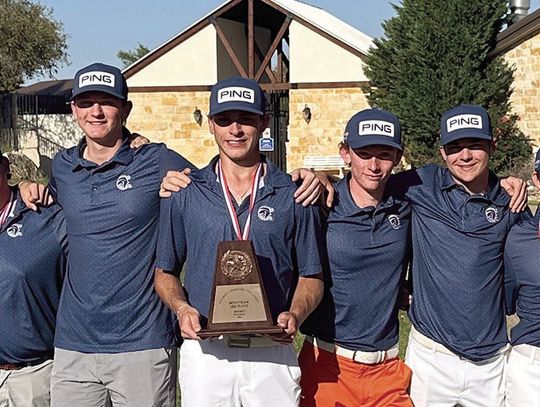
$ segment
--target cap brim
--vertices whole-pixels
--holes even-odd
[[[455,134],[442,138],[441,137],[440,145],[443,146],[448,144],[454,141],[467,138],[479,139],[483,140],[492,141],[492,137],[487,135],[483,132],[469,129],[466,129],[466,131],[456,131]]]
[[[378,145],[387,146],[395,148],[403,152],[403,146],[392,139],[384,136],[363,136],[358,138],[353,141],[347,141],[347,143],[351,148],[355,149],[369,146]]]
[[[122,100],[127,100],[127,97],[118,93],[111,89],[112,90],[105,89],[101,86],[97,87],[91,86],[87,86],[83,88],[85,89],[79,90],[75,95],[74,93],[70,99],[72,101],[77,97],[83,94],[91,92],[96,92],[105,93],[113,96]]]
[[[226,106],[222,106],[217,108],[210,111],[208,115],[212,116],[223,112],[236,110],[239,111],[244,111],[261,115],[265,115],[263,114],[265,113],[258,109],[252,107],[244,106],[238,106],[230,107]]]

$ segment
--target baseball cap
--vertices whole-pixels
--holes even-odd
[[[539,148],[536,154],[534,165],[534,168],[536,172],[540,172],[540,148]]]
[[[482,107],[477,105],[463,104],[447,111],[443,113],[440,124],[441,134],[440,144],[443,146],[459,139],[468,138],[474,138],[492,141],[492,131],[490,118],[487,110]]]
[[[126,81],[120,70],[116,67],[100,63],[95,63],[81,69],[75,74],[72,91],[72,100],[81,94],[88,92],[101,92],[109,94],[123,100],[127,100],[128,90]]]
[[[218,82],[211,88],[210,105],[210,116],[226,111],[235,110],[245,111],[263,115],[265,111],[266,103],[264,92],[256,81],[250,79],[238,77],[232,77]]]
[[[363,110],[353,115],[347,123],[343,141],[349,145],[353,149],[374,145],[383,145],[393,147],[403,151],[401,140],[401,127],[398,118],[393,114],[384,110],[374,108]]]

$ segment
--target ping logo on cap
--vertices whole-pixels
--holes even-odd
[[[217,103],[233,102],[234,101],[251,103],[255,103],[255,91],[252,89],[241,87],[229,87],[218,90]]]
[[[464,114],[455,116],[449,118],[446,123],[447,131],[450,132],[461,129],[467,128],[471,128],[482,129],[483,125],[481,116],[473,114]]]
[[[115,86],[115,78],[113,74],[107,72],[97,71],[93,71],[91,72],[87,72],[83,74],[79,77],[79,88],[92,85],[102,85],[114,88]]]
[[[364,121],[360,121],[359,124],[358,132],[360,136],[367,135],[379,135],[391,137],[394,137],[394,124],[390,122],[379,120],[368,120]]]

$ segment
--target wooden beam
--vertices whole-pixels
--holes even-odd
[[[286,17],[286,18],[276,36],[272,44],[260,66],[255,76],[255,81],[259,81],[263,71],[268,64],[274,52],[282,39],[283,39],[284,35],[288,28],[292,20],[290,17]]]
[[[284,71],[283,66],[283,51],[282,42],[281,40],[278,47],[277,64],[277,75],[279,79],[280,82],[283,82],[283,75]]]
[[[216,19],[212,18],[211,22],[215,28],[218,35],[228,54],[242,77],[247,78],[248,76],[244,68],[240,62],[233,49],[226,36],[221,28],[217,22]]]
[[[254,78],[255,63],[254,60],[254,3],[253,5],[254,0],[248,0],[248,70],[250,78]]]
[[[212,86],[210,85],[186,85],[182,86],[138,86],[130,87],[129,90],[130,93],[147,93],[170,92],[189,92],[206,91],[210,91]]]
[[[265,69],[266,74],[267,74],[270,79],[271,82],[274,83],[280,82],[282,81],[278,81],[274,75],[270,67],[267,66]],[[261,50],[257,44],[255,42],[255,52],[258,58],[262,61],[264,58],[264,56]]]

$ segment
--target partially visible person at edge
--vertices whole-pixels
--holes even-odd
[[[51,386],[53,405],[104,405],[110,397],[113,405],[175,405],[176,355],[175,325],[172,314],[163,305],[153,290],[153,272],[159,213],[159,184],[169,170],[195,169],[188,161],[162,144],[146,144],[137,149],[130,149],[131,133],[123,126],[132,108],[125,79],[119,70],[112,66],[96,63],[81,69],[75,76],[71,106],[74,117],[85,134],[78,146],[60,152],[54,159],[50,191],[64,210],[71,251],[66,282],[59,309],[55,343],[55,361]],[[312,199],[319,193],[320,182],[310,171],[299,171],[294,175],[304,181],[297,193],[300,199]],[[21,187],[21,194],[29,207],[48,203],[48,191],[36,184],[24,183]]]
[[[20,407],[24,406],[43,407],[50,407],[50,379],[53,362],[54,347],[53,342],[56,316],[64,272],[67,252],[67,243],[64,219],[58,205],[43,209],[38,213],[28,210],[20,199],[18,188],[9,186],[10,170],[9,160],[0,153],[0,267],[0,407]]]
[[[510,228],[518,221],[519,215],[512,214],[509,208],[510,198],[503,190],[497,176],[489,171],[489,160],[495,149],[489,115],[484,108],[474,105],[460,105],[444,113],[441,120],[441,154],[447,168],[432,165],[399,174],[387,185],[397,192],[401,191],[412,205],[412,260],[411,267],[413,298],[409,314],[412,324],[405,363],[413,370],[410,394],[415,406],[479,406],[494,407],[503,406],[505,397],[504,374],[508,342],[506,330],[503,283],[503,246]]]
[[[506,392],[506,407],[517,407],[540,406],[540,264],[538,260],[540,253],[540,208],[537,208],[535,216],[528,216],[519,224],[513,227],[507,238],[505,249],[505,268],[507,284],[510,288],[507,296],[510,313],[516,313],[519,318],[519,323],[511,331],[511,348],[508,358]],[[537,190],[540,191],[540,150],[537,151],[532,181]]]
[[[348,406],[413,406],[407,392],[412,372],[398,357],[398,303],[406,272],[409,242],[410,206],[407,200],[396,197],[385,185],[402,156],[401,127],[397,117],[387,111],[376,109],[366,109],[352,116],[347,124],[343,141],[340,145],[340,154],[346,164],[350,165],[351,172],[336,185],[336,198],[326,220],[326,235],[327,257],[323,263],[325,279],[325,293],[322,302],[300,328],[306,336],[299,358],[302,375],[301,383],[302,391],[301,406],[333,407],[337,405]]]
[[[230,78],[213,85],[210,100],[209,128],[215,139],[220,153],[208,166],[193,174],[190,186],[162,201],[155,286],[162,300],[176,313],[184,341],[181,348],[181,362],[179,376],[183,406],[297,406],[300,395],[298,362],[292,344],[282,344],[279,337],[268,337],[240,334],[201,340],[199,333],[209,316],[218,242],[239,239],[252,241],[258,261],[273,321],[281,327],[290,340],[295,336],[299,325],[320,301],[323,290],[318,244],[321,240],[317,207],[303,207],[290,199],[296,187],[291,178],[258,153],[258,141],[269,120],[264,110],[264,94],[257,82],[243,78]],[[184,286],[180,283],[178,271],[185,263],[187,267]],[[233,89],[236,96],[227,97]]]

